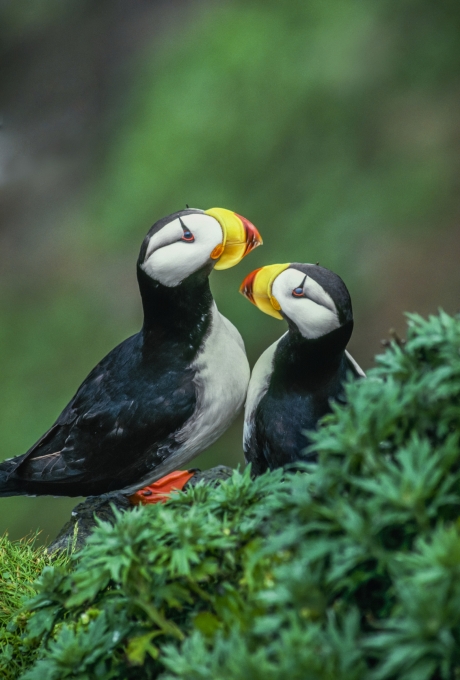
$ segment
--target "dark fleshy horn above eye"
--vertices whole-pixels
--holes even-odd
[[[304,285],[307,277],[306,275],[302,282],[302,284],[294,289],[293,288],[292,295],[294,297],[306,297],[304,291]]]
[[[183,222],[181,218],[179,218],[180,223],[183,230],[183,235],[181,240],[182,240],[186,242],[193,242],[195,239],[193,234],[186,226]]]

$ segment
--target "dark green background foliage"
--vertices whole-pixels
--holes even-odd
[[[434,680],[455,678],[460,671],[460,441],[460,319],[442,313],[426,321],[415,315],[409,318],[408,342],[403,348],[394,342],[378,360],[368,379],[347,385],[348,406],[337,406],[313,438],[320,462],[296,474],[269,473],[255,480],[237,472],[217,489],[200,486],[186,494],[180,493],[164,505],[146,507],[121,515],[116,526],[100,525],[69,572],[61,567],[44,568],[37,595],[28,607],[33,611],[24,643],[39,649],[40,660],[23,676],[24,680],[155,678],[166,680],[310,680]]]
[[[285,329],[282,324],[258,312],[235,292],[245,273],[266,263],[296,260],[316,262],[336,270],[348,284],[354,303],[356,326],[351,349],[366,368],[390,326],[401,327],[403,311],[435,312],[439,304],[452,313],[457,312],[460,283],[458,226],[460,17],[459,2],[423,0],[327,0],[239,0],[212,2],[87,1],[17,0],[0,4],[0,29],[5,118],[0,134],[7,161],[1,175],[4,205],[0,230],[0,458],[23,453],[48,428],[96,362],[115,345],[140,327],[141,317],[134,267],[141,240],[154,220],[185,205],[231,207],[252,220],[262,231],[266,243],[235,269],[212,275],[212,287],[220,308],[241,330],[251,362]],[[40,526],[45,538],[62,524],[75,501],[46,499],[0,499],[0,528],[16,538]],[[240,420],[197,464],[242,463]]]

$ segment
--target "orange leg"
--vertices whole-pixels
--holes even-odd
[[[169,495],[172,490],[181,490],[190,478],[194,476],[195,470],[189,471],[175,471],[163,477],[154,483],[139,490],[129,497],[131,504],[135,505],[156,503],[160,502],[164,502],[168,499]]]

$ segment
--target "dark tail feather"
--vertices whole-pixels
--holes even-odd
[[[20,487],[20,481],[15,474],[15,470],[16,470],[23,457],[19,455],[18,457],[6,460],[0,463],[0,497],[5,497],[10,496],[21,495],[24,493]]]

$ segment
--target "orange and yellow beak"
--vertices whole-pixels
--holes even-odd
[[[223,233],[223,242],[216,247],[211,254],[212,259],[218,260],[215,266],[215,270],[221,270],[233,267],[237,264],[252,250],[263,243],[261,236],[255,226],[245,218],[232,211],[221,208],[213,208],[204,212],[215,218],[221,226]]]
[[[241,285],[239,291],[251,302],[262,311],[267,314],[279,319],[283,318],[280,312],[281,307],[272,293],[272,286],[274,281],[279,274],[290,266],[290,262],[286,264],[277,264],[265,266],[255,270],[246,276]]]

